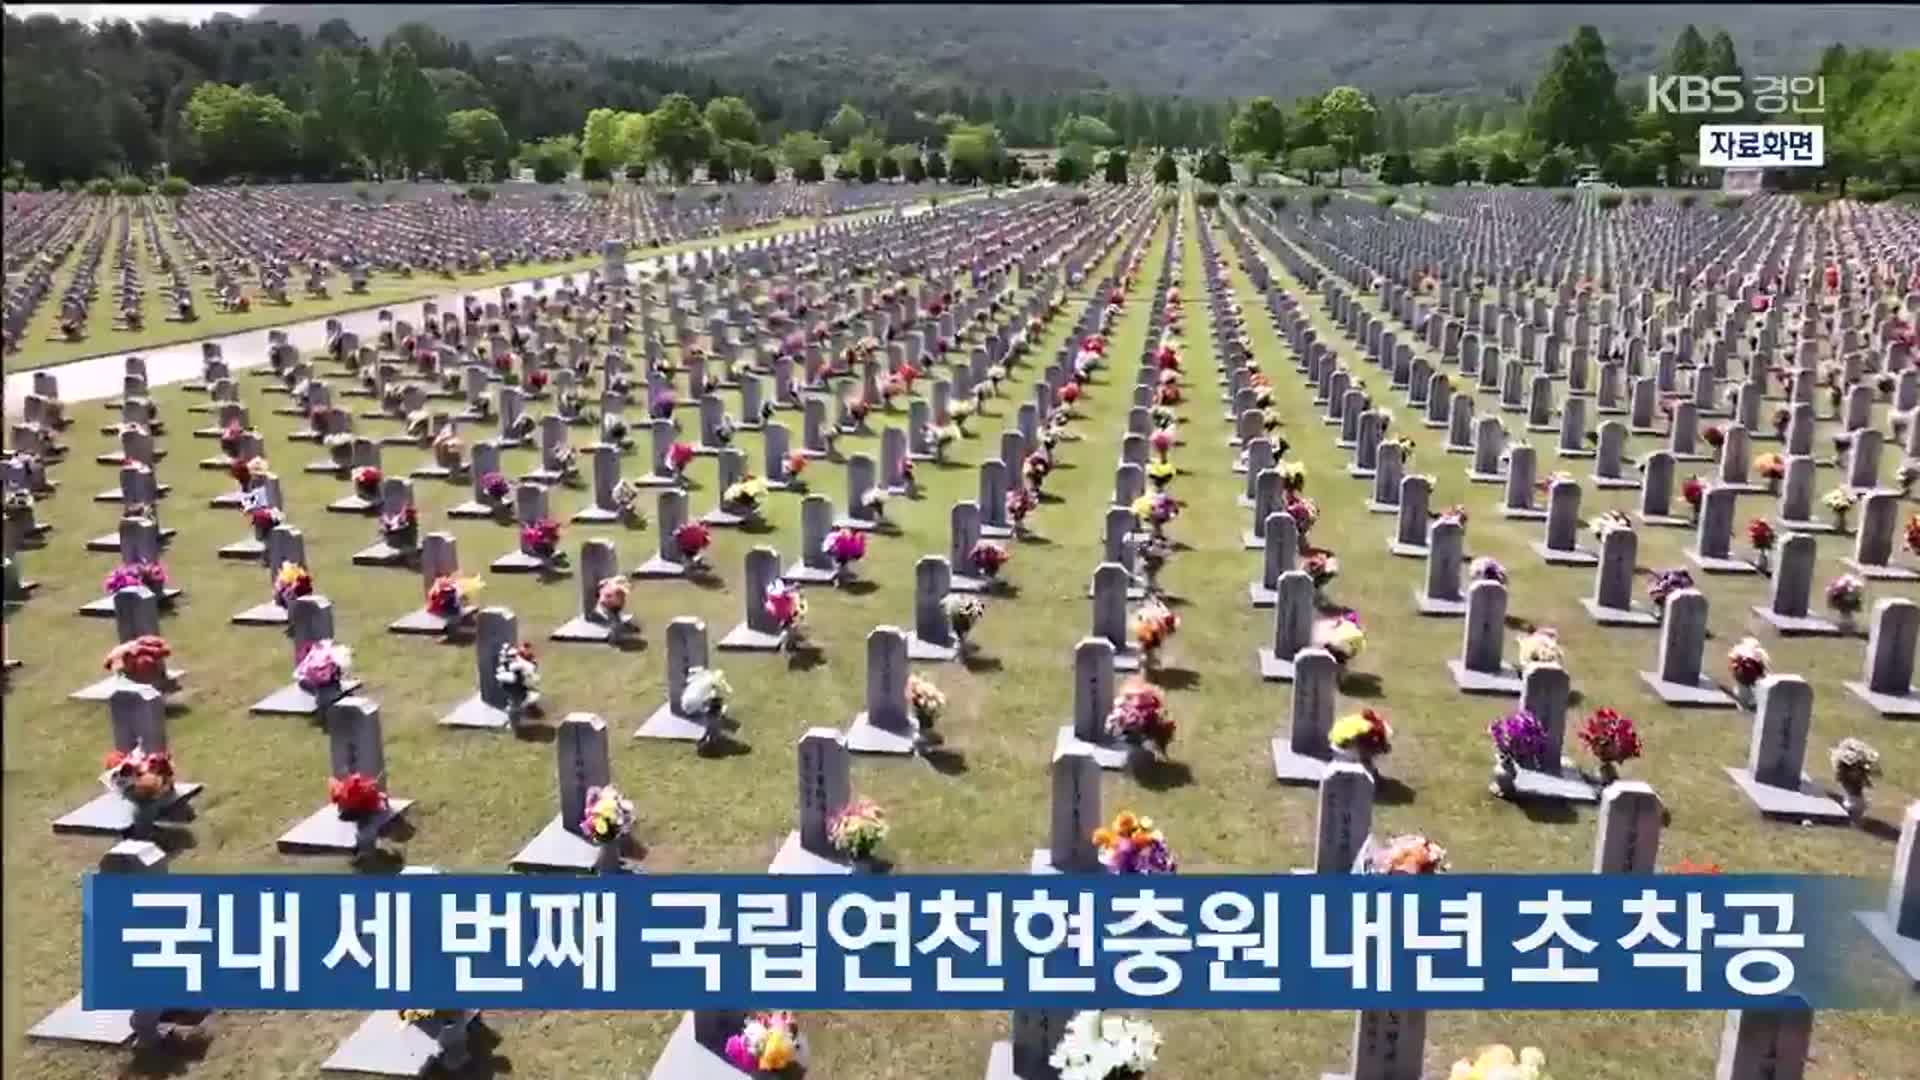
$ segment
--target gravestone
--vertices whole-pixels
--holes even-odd
[[[744,609],[743,622],[734,627],[718,643],[717,647],[724,651],[778,652],[785,647],[787,633],[766,609],[765,599],[768,587],[781,575],[779,553],[770,547],[756,546],[746,553],[741,584]]]
[[[1769,603],[1751,608],[1754,614],[1783,633],[1806,635],[1838,635],[1841,629],[1830,620],[1810,612],[1810,603],[1818,544],[1812,535],[1791,532],[1777,542],[1776,562],[1772,574]]]
[[[1521,693],[1522,682],[1518,672],[1503,659],[1508,598],[1506,585],[1490,580],[1479,580],[1468,589],[1466,622],[1461,655],[1446,662],[1457,687],[1464,692],[1509,696]]]
[[[1248,584],[1251,604],[1255,609],[1273,607],[1277,599],[1278,580],[1281,575],[1296,568],[1300,546],[1296,523],[1291,515],[1283,511],[1276,511],[1267,516],[1262,541],[1262,568],[1260,578]]]
[[[1920,638],[1920,605],[1908,598],[1883,598],[1875,604],[1865,654],[1864,680],[1846,682],[1847,689],[1885,717],[1902,719],[1920,716],[1920,695],[1915,694],[1912,685],[1915,664],[1916,640]]]
[[[1749,1010],[1727,1011],[1715,1072],[1715,1080],[1803,1080],[1810,1051],[1813,1012],[1809,1010]]]
[[[1659,622],[1657,615],[1634,601],[1634,578],[1637,564],[1638,536],[1632,528],[1611,528],[1602,535],[1593,593],[1581,601],[1593,620],[1604,626],[1653,626]]]
[[[607,724],[599,715],[574,712],[562,719],[555,729],[558,811],[510,861],[511,870],[523,873],[581,873],[611,866],[628,852],[631,836],[608,853],[581,832],[590,789],[612,784]]]
[[[1658,671],[1640,671],[1641,680],[1669,705],[1701,707],[1731,708],[1736,702],[1711,680],[1702,675],[1702,662],[1707,632],[1708,601],[1705,595],[1695,589],[1686,589],[1668,596],[1661,624]]]
[[[846,734],[847,749],[857,753],[904,755],[915,753],[920,729],[909,708],[906,689],[909,663],[906,634],[893,626],[879,626],[868,634],[865,708],[855,716]]]
[[[1900,497],[1892,492],[1877,492],[1864,497],[1861,503],[1854,552],[1845,562],[1855,573],[1866,579],[1903,582],[1920,580],[1920,572],[1894,562],[1893,556],[1896,533],[1899,525]]]
[[[798,776],[797,828],[787,835],[768,869],[771,874],[849,874],[853,868],[830,842],[829,829],[833,816],[853,800],[849,752],[840,733],[833,728],[811,727],[797,744]]]
[[[1510,520],[1546,520],[1549,516],[1547,511],[1534,506],[1536,457],[1535,448],[1526,444],[1517,444],[1509,448],[1503,503],[1500,510],[1502,516]]]
[[[681,526],[687,523],[686,495],[678,488],[667,488],[659,492],[653,526],[656,534],[656,553],[631,572],[630,576],[642,579],[662,579],[684,577],[688,571],[688,558],[679,548],[676,535]]]
[[[1673,474],[1674,459],[1668,451],[1656,450],[1647,455],[1642,464],[1641,501],[1637,516],[1641,523],[1650,526],[1688,527],[1694,524],[1688,517],[1675,516],[1671,512],[1671,502],[1674,493]]]
[[[1574,802],[1596,802],[1599,792],[1581,778],[1570,760],[1563,757],[1567,707],[1571,692],[1570,677],[1560,665],[1529,665],[1523,672],[1521,707],[1539,721],[1546,734],[1546,746],[1539,761],[1520,763],[1514,782],[1516,795],[1525,798]]]
[[[481,609],[476,618],[474,649],[478,691],[439,719],[440,726],[497,730],[506,729],[515,723],[509,709],[512,702],[508,692],[499,685],[496,675],[501,649],[521,641],[516,615],[509,609],[494,606]],[[536,695],[526,703],[530,706],[539,700]]]
[[[1299,569],[1280,574],[1277,582],[1272,635],[1268,644],[1258,649],[1256,654],[1257,666],[1263,679],[1271,681],[1292,681],[1296,653],[1312,644],[1316,592],[1311,576]]]
[[[1270,740],[1275,777],[1283,782],[1321,783],[1332,754],[1327,737],[1332,724],[1339,669],[1332,655],[1323,648],[1309,647],[1295,653],[1289,731]],[[1370,826],[1370,818],[1359,825],[1362,837]],[[1322,787],[1324,814],[1326,790]]]
[[[1059,1072],[1048,1062],[1054,1050],[1065,1036],[1068,1025],[1074,1017],[1074,1010],[1025,1009],[1012,1011],[1010,1022],[1010,1038],[993,1042],[985,1074],[986,1080],[1058,1080]]]
[[[874,509],[866,504],[865,497],[875,486],[875,467],[873,459],[866,454],[850,454],[846,463],[848,510],[834,522],[835,528],[847,528],[859,531],[873,531],[880,528],[881,519]]]
[[[1579,483],[1570,479],[1559,479],[1549,487],[1549,502],[1544,540],[1533,542],[1532,548],[1547,564],[1557,566],[1592,566],[1597,564],[1598,556],[1590,550],[1580,547],[1578,543],[1581,527],[1579,513],[1582,493]]]
[[[335,639],[333,606],[325,596],[311,595],[295,599],[288,610],[288,621],[292,643],[292,663],[297,664],[308,648],[319,641]],[[314,695],[291,680],[288,684],[251,706],[250,711],[260,715],[315,716],[322,712],[321,703]],[[363,683],[359,678],[347,677],[342,680],[333,701],[353,695]]]
[[[1807,777],[1803,768],[1811,721],[1812,689],[1805,680],[1793,675],[1768,675],[1758,682],[1755,713],[1747,766],[1743,769],[1729,767],[1726,772],[1765,816],[1818,820],[1845,819],[1845,812]]]
[[[837,574],[835,563],[824,550],[825,542],[833,527],[834,513],[831,501],[825,495],[809,494],[801,499],[801,557],[783,572],[782,576],[786,581],[796,584],[828,584],[836,580]]]
[[[952,661],[958,657],[958,649],[950,623],[942,607],[942,601],[951,590],[952,576],[948,559],[936,554],[920,557],[915,566],[914,609],[914,630],[908,641],[909,659],[936,662]]]
[[[1830,517],[1816,520],[1813,516],[1813,495],[1817,464],[1811,456],[1795,455],[1787,458],[1776,521],[1783,531],[1811,533],[1832,533],[1840,530]]]
[[[693,715],[682,710],[683,698],[693,670],[710,666],[707,629],[704,622],[692,616],[679,616],[670,621],[666,629],[667,648],[666,663],[666,699],[635,732],[635,737],[699,742],[712,734],[708,717]]]
[[[1074,648],[1074,675],[1073,712],[1070,724],[1059,729],[1056,738],[1056,754],[1068,749],[1090,754],[1102,769],[1124,769],[1128,761],[1127,746],[1108,732],[1106,722],[1115,698],[1115,679],[1113,663],[1113,646],[1102,637],[1085,637]]]
[[[550,634],[552,640],[566,642],[601,643],[617,643],[635,639],[638,626],[633,615],[626,611],[613,615],[601,612],[597,606],[600,583],[619,574],[617,553],[613,541],[596,538],[582,543],[579,561],[580,604],[578,614]]]
[[[459,571],[456,538],[448,532],[427,533],[422,539],[420,551],[420,568],[424,595],[439,577],[457,575]],[[424,606],[389,624],[389,630],[396,633],[438,635],[445,634],[449,628],[470,616],[470,610],[457,618],[439,615],[427,611]]]
[[[474,443],[469,468],[471,489],[469,499],[448,509],[448,517],[459,519],[495,519],[502,509],[484,495],[484,481],[489,475],[501,473],[500,445],[489,440]]]
[[[1114,670],[1124,672],[1138,670],[1141,660],[1132,645],[1127,609],[1128,592],[1132,579],[1126,567],[1108,560],[1095,569],[1092,585],[1092,635],[1106,640],[1114,646]]]
[[[515,522],[520,528],[516,550],[493,560],[489,567],[496,573],[518,573],[537,574],[544,578],[568,576],[574,571],[561,561],[557,550],[554,557],[544,557],[535,553],[527,544],[524,534],[525,527],[549,518],[549,489],[540,483],[523,482],[515,486]]]
[[[1325,766],[1322,774],[1317,779],[1318,791],[1313,872],[1329,874],[1354,873],[1367,856],[1376,784],[1373,774],[1357,762],[1336,759]]]
[[[1660,841],[1665,811],[1660,799],[1648,783],[1632,780],[1617,780],[1601,790],[1593,873],[1646,874],[1657,872]]]
[[[1690,561],[1709,573],[1730,574],[1758,573],[1757,568],[1747,560],[1731,557],[1733,520],[1739,491],[1714,485],[1708,487],[1702,499],[1702,507],[1696,531],[1695,544],[1684,551]]]
[[[1092,831],[1106,824],[1101,811],[1101,766],[1089,751],[1073,746],[1056,746],[1050,769],[1049,845],[1032,853],[1029,869],[1036,874],[1059,873],[1098,873],[1102,871],[1092,839]]]
[[[282,835],[275,844],[280,852],[292,854],[348,853],[364,851],[373,838],[405,813],[415,800],[392,796],[384,760],[383,737],[378,704],[364,698],[346,697],[335,703],[326,716],[329,741],[330,777],[339,780],[355,772],[374,779],[382,790],[388,792],[388,806],[365,821],[346,820],[330,802]]]
[[[1909,804],[1904,812],[1893,867],[1886,906],[1880,910],[1855,912],[1855,917],[1914,985],[1920,985],[1920,800]]]
[[[575,523],[608,524],[620,521],[623,516],[614,498],[614,491],[621,479],[620,455],[617,447],[605,443],[590,448],[593,497],[592,503],[573,514],[571,520]]]
[[[175,816],[204,790],[204,785],[175,778],[170,793],[143,806],[115,791],[104,792],[51,823],[54,833],[104,834],[145,838],[162,819]],[[139,748],[149,753],[169,752],[164,696],[153,687],[124,679],[108,696],[112,749],[125,753]]]
[[[1451,617],[1464,614],[1468,608],[1460,589],[1461,564],[1463,560],[1464,527],[1459,521],[1443,519],[1434,521],[1428,526],[1425,582],[1423,589],[1415,590],[1416,609],[1424,616]]]

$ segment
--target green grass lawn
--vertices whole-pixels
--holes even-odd
[[[861,705],[865,635],[875,624],[911,625],[913,561],[946,549],[948,506],[976,492],[976,472],[1041,366],[1037,358],[1016,371],[1017,386],[972,423],[949,468],[921,466],[924,499],[890,506],[903,534],[875,540],[860,571],[874,592],[807,591],[824,664],[798,671],[785,658],[715,654],[736,689],[748,755],[715,759],[627,737],[662,697],[663,625],[677,614],[702,616],[715,640],[740,619],[740,558],[755,543],[796,555],[798,499],[775,496],[768,537],[719,532],[713,554],[727,587],[639,583],[633,601],[650,646],[638,654],[574,645],[542,649],[551,712],[594,711],[610,722],[616,782],[637,799],[648,870],[756,871],[764,867],[793,823],[793,743],[809,726],[844,726]],[[1091,624],[1087,597],[1158,260],[1170,234],[1157,230],[1109,354],[1047,488],[1062,500],[1042,505],[1006,573],[1018,597],[994,602],[977,634],[983,663],[919,668],[950,695],[946,737],[964,766],[940,772],[919,761],[856,760],[854,787],[885,804],[895,825],[888,847],[903,871],[1020,869],[1045,838],[1048,755],[1071,705],[1070,650]],[[1214,381],[1199,243],[1188,199],[1183,271],[1189,400],[1175,492],[1190,503],[1170,533],[1187,545],[1162,578],[1183,603],[1183,625],[1164,658],[1188,781],[1152,791],[1130,776],[1107,774],[1104,805],[1154,814],[1191,872],[1281,872],[1311,863],[1315,795],[1272,782],[1267,739],[1286,721],[1288,689],[1259,681],[1253,651],[1270,633],[1270,616],[1245,606],[1260,554],[1240,550],[1243,512]],[[5,1064],[12,1075],[71,1079],[122,1073],[120,1056],[26,1043],[24,1030],[79,987],[79,881],[106,843],[52,836],[46,822],[92,796],[106,737],[105,708],[64,699],[95,677],[112,625],[71,614],[96,592],[114,557],[75,554],[83,540],[113,528],[115,508],[86,500],[114,477],[90,460],[108,441],[92,433],[104,410],[80,405],[61,493],[40,508],[57,527],[49,548],[21,560],[42,589],[7,623],[10,654],[25,661],[8,700],[5,791]],[[1457,871],[1585,871],[1591,862],[1593,814],[1526,811],[1488,796],[1485,727],[1504,703],[1457,695],[1442,664],[1459,649],[1460,623],[1411,615],[1422,564],[1387,555],[1391,518],[1371,514],[1244,276],[1233,275],[1291,440],[1325,514],[1313,538],[1338,550],[1346,570],[1331,593],[1367,616],[1371,640],[1349,687],[1391,715],[1399,736],[1384,769],[1413,794],[1375,812],[1378,832],[1424,831],[1449,849]],[[171,733],[182,776],[208,784],[180,871],[337,871],[344,862],[279,856],[273,840],[324,800],[325,740],[307,721],[250,717],[247,706],[288,679],[290,646],[277,631],[231,627],[227,616],[266,598],[264,569],[216,559],[215,548],[246,533],[237,513],[203,508],[230,480],[191,466],[216,446],[190,437],[185,394],[165,389],[167,521],[182,530],[167,563],[187,594],[165,627],[189,679]],[[471,649],[385,634],[385,624],[418,604],[417,575],[349,565],[373,534],[372,520],[321,512],[346,484],[298,471],[319,451],[282,439],[291,426],[249,380],[244,395],[263,428],[319,583],[383,713],[393,790],[415,799],[407,860],[461,870],[498,870],[554,813],[553,749],[548,741],[439,730],[434,721],[472,688]],[[1500,522],[1494,488],[1465,486],[1462,459],[1439,455],[1437,434],[1418,429],[1416,467],[1438,473],[1435,503],[1471,506],[1470,551],[1502,557],[1513,571],[1513,614],[1563,629],[1581,710],[1612,703],[1640,721],[1649,751],[1627,774],[1652,781],[1672,811],[1662,862],[1715,861],[1732,870],[1845,871],[1885,880],[1894,846],[1881,834],[1761,823],[1719,769],[1744,760],[1748,723],[1734,713],[1673,713],[1642,692],[1634,672],[1653,658],[1654,633],[1594,628],[1577,606],[1590,575],[1542,567],[1526,548],[1538,528]],[[1555,1076],[1620,1079],[1709,1073],[1721,1015],[1446,1013],[1430,1021],[1428,1066],[1437,1072],[1484,1041],[1534,1042],[1547,1050]],[[1314,1077],[1345,1062],[1351,1013],[1161,1013],[1162,1077]],[[1004,1013],[809,1014],[815,1077],[883,1080],[973,1075],[1007,1024]],[[677,1018],[669,1013],[489,1013],[503,1074],[644,1077]],[[210,1017],[204,1057],[155,1065],[196,1077],[311,1076],[361,1014],[222,1013]],[[1920,728],[1882,723],[1839,690],[1859,665],[1859,641],[1777,646],[1775,657],[1817,686],[1812,767],[1839,736],[1862,734],[1880,748],[1888,774],[1875,815],[1889,821],[1914,794]],[[1866,1013],[1818,1017],[1811,1075],[1823,1079],[1912,1076],[1913,1019]],[[488,574],[482,602],[510,606],[535,642],[575,612],[577,586]],[[454,532],[469,571],[515,547],[510,528],[443,519],[465,486],[418,486],[424,526]],[[1745,632],[1760,581],[1711,579],[1717,651]],[[652,530],[568,529],[568,550],[589,534],[616,537],[623,565],[634,565],[656,544]],[[1641,541],[1647,565],[1678,563],[1682,533],[1651,531]],[[820,461],[808,474],[815,487],[844,504],[843,470]],[[713,506],[712,463],[699,462],[693,510]],[[1075,312],[1070,307],[1033,357],[1049,357]],[[1627,504],[1631,493],[1589,494],[1588,511]],[[409,469],[421,452],[387,448],[388,471]],[[555,493],[556,517],[589,501],[580,491]],[[1822,540],[1822,574],[1836,570],[1839,542]],[[842,441],[842,451],[877,451],[877,438]],[[509,472],[533,462],[525,450],[508,454]],[[742,434],[749,462],[758,462],[757,436]]]
[[[303,295],[303,279],[293,279],[289,291],[290,305],[276,306],[263,302],[263,294],[255,288],[253,309],[245,313],[221,313],[203,290],[212,278],[194,275],[195,301],[201,318],[191,324],[164,321],[171,309],[164,279],[156,270],[143,233],[134,230],[135,261],[148,285],[143,305],[146,322],[140,331],[113,328],[117,314],[111,282],[112,256],[123,226],[113,221],[100,270],[101,288],[89,321],[87,338],[72,343],[55,340],[60,316],[59,298],[76,269],[78,250],[57,270],[55,288],[30,323],[20,354],[6,358],[7,370],[33,370],[84,358],[130,352],[245,331],[273,327],[354,311],[414,302],[457,291],[473,291],[549,275],[579,272],[601,265],[599,256],[513,266],[449,278],[422,269],[408,279],[392,273],[372,273],[366,294],[348,294],[344,275],[337,275],[329,299],[309,299]],[[751,240],[814,227],[821,219],[795,219],[719,237],[722,242]],[[631,249],[630,259],[669,255],[713,245],[717,238],[701,237],[653,247]]]

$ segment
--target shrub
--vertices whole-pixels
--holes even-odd
[[[564,191],[554,191],[548,194],[549,201],[557,205],[564,204],[569,201],[570,197],[568,193]]]
[[[709,205],[715,205],[721,202],[726,196],[724,192],[718,191],[707,191],[702,199]]]
[[[1331,199],[1331,195],[1327,191],[1319,189],[1313,189],[1309,196],[1309,206],[1316,211],[1326,207]]]
[[[87,194],[95,196],[107,196],[113,194],[113,182],[107,178],[101,177],[88,181],[85,189]]]
[[[610,182],[602,181],[589,184],[586,192],[590,198],[597,200],[606,200],[612,197],[612,186]]]
[[[1077,207],[1084,207],[1090,205],[1090,196],[1083,192],[1076,192],[1069,200],[1071,205]]]
[[[190,192],[190,185],[184,178],[176,176],[167,176],[160,182],[158,189],[161,194],[170,198],[177,199],[185,197]]]
[[[22,182],[20,178],[15,176],[9,176],[0,181],[0,189],[7,193],[19,193],[22,189]]]
[[[1276,211],[1284,210],[1288,204],[1288,197],[1282,193],[1272,193],[1267,198],[1267,203],[1270,208]]]
[[[585,155],[581,162],[581,173],[583,180],[590,182],[610,180],[610,171],[608,165],[593,155]]]
[[[1697,196],[1690,193],[1686,193],[1677,197],[1675,201],[1677,206],[1684,209],[1691,208],[1697,204]]]
[[[1850,197],[1862,203],[1877,203],[1885,201],[1893,196],[1894,190],[1886,185],[1870,181],[1854,184],[1849,192]]]
[[[1650,205],[1653,201],[1653,197],[1651,193],[1642,191],[1640,192],[1634,192],[1630,197],[1631,202],[1635,205],[1642,206]]]
[[[370,200],[371,192],[369,185],[364,182],[357,182],[352,185],[352,195],[358,200],[362,202],[366,202]]]
[[[1558,204],[1570,204],[1573,200],[1573,196],[1571,192],[1565,191],[1557,191],[1553,193],[1553,200]]]
[[[138,197],[146,195],[150,191],[146,182],[137,177],[125,176],[115,182],[114,189],[117,194],[130,197]]]
[[[38,180],[28,179],[25,183],[25,191],[29,193],[38,193],[44,190],[43,186]]]
[[[1196,193],[1196,204],[1203,209],[1211,209],[1218,206],[1220,200],[1219,191],[1212,189],[1208,189]]]
[[[630,182],[640,182],[645,180],[647,173],[647,166],[637,163],[626,165],[623,176]]]
[[[1382,192],[1374,197],[1375,204],[1383,208],[1390,208],[1398,202],[1399,198],[1398,194],[1394,192]]]
[[[60,181],[59,188],[62,192],[69,193],[76,193],[82,190],[82,186],[79,181],[70,178]],[[33,190],[30,181],[28,190]]]
[[[1715,209],[1726,210],[1737,210],[1744,205],[1744,197],[1722,194],[1718,194],[1713,197],[1711,204]]]
[[[557,155],[543,154],[535,159],[533,167],[534,179],[543,184],[559,183],[567,178],[567,170],[564,163],[557,159]]]
[[[1597,204],[1601,209],[1610,211],[1617,208],[1623,204],[1625,199],[1621,193],[1615,192],[1608,192],[1600,194],[1596,200]]]
[[[465,194],[468,200],[474,203],[486,203],[491,201],[494,196],[493,188],[483,185],[472,185],[466,189]]]
[[[1243,190],[1236,190],[1230,198],[1234,206],[1244,206],[1247,202],[1249,197],[1247,192]]]
[[[1431,200],[1429,196],[1423,194],[1416,197],[1415,204],[1422,211],[1431,209]]]
[[[1796,193],[1796,200],[1804,207],[1816,210],[1834,201],[1835,197],[1832,193],[1813,191],[1807,191]]]

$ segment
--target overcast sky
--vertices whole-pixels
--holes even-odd
[[[18,4],[8,3],[4,6],[8,12],[21,17],[42,13],[51,13],[62,17],[87,21],[118,18],[133,22],[156,17],[170,20],[199,22],[221,12],[242,16],[251,15],[263,5],[257,4],[51,4],[38,3]]]

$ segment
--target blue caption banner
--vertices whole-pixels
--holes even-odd
[[[86,1008],[371,1009],[408,1007],[522,1009],[972,1009],[1134,1007],[1189,1009],[1718,1009],[1840,1005],[1859,890],[1849,879],[1775,876],[1101,876],[955,875],[822,877],[613,875],[596,877],[251,875],[143,877],[97,873],[86,878],[83,1001]]]

